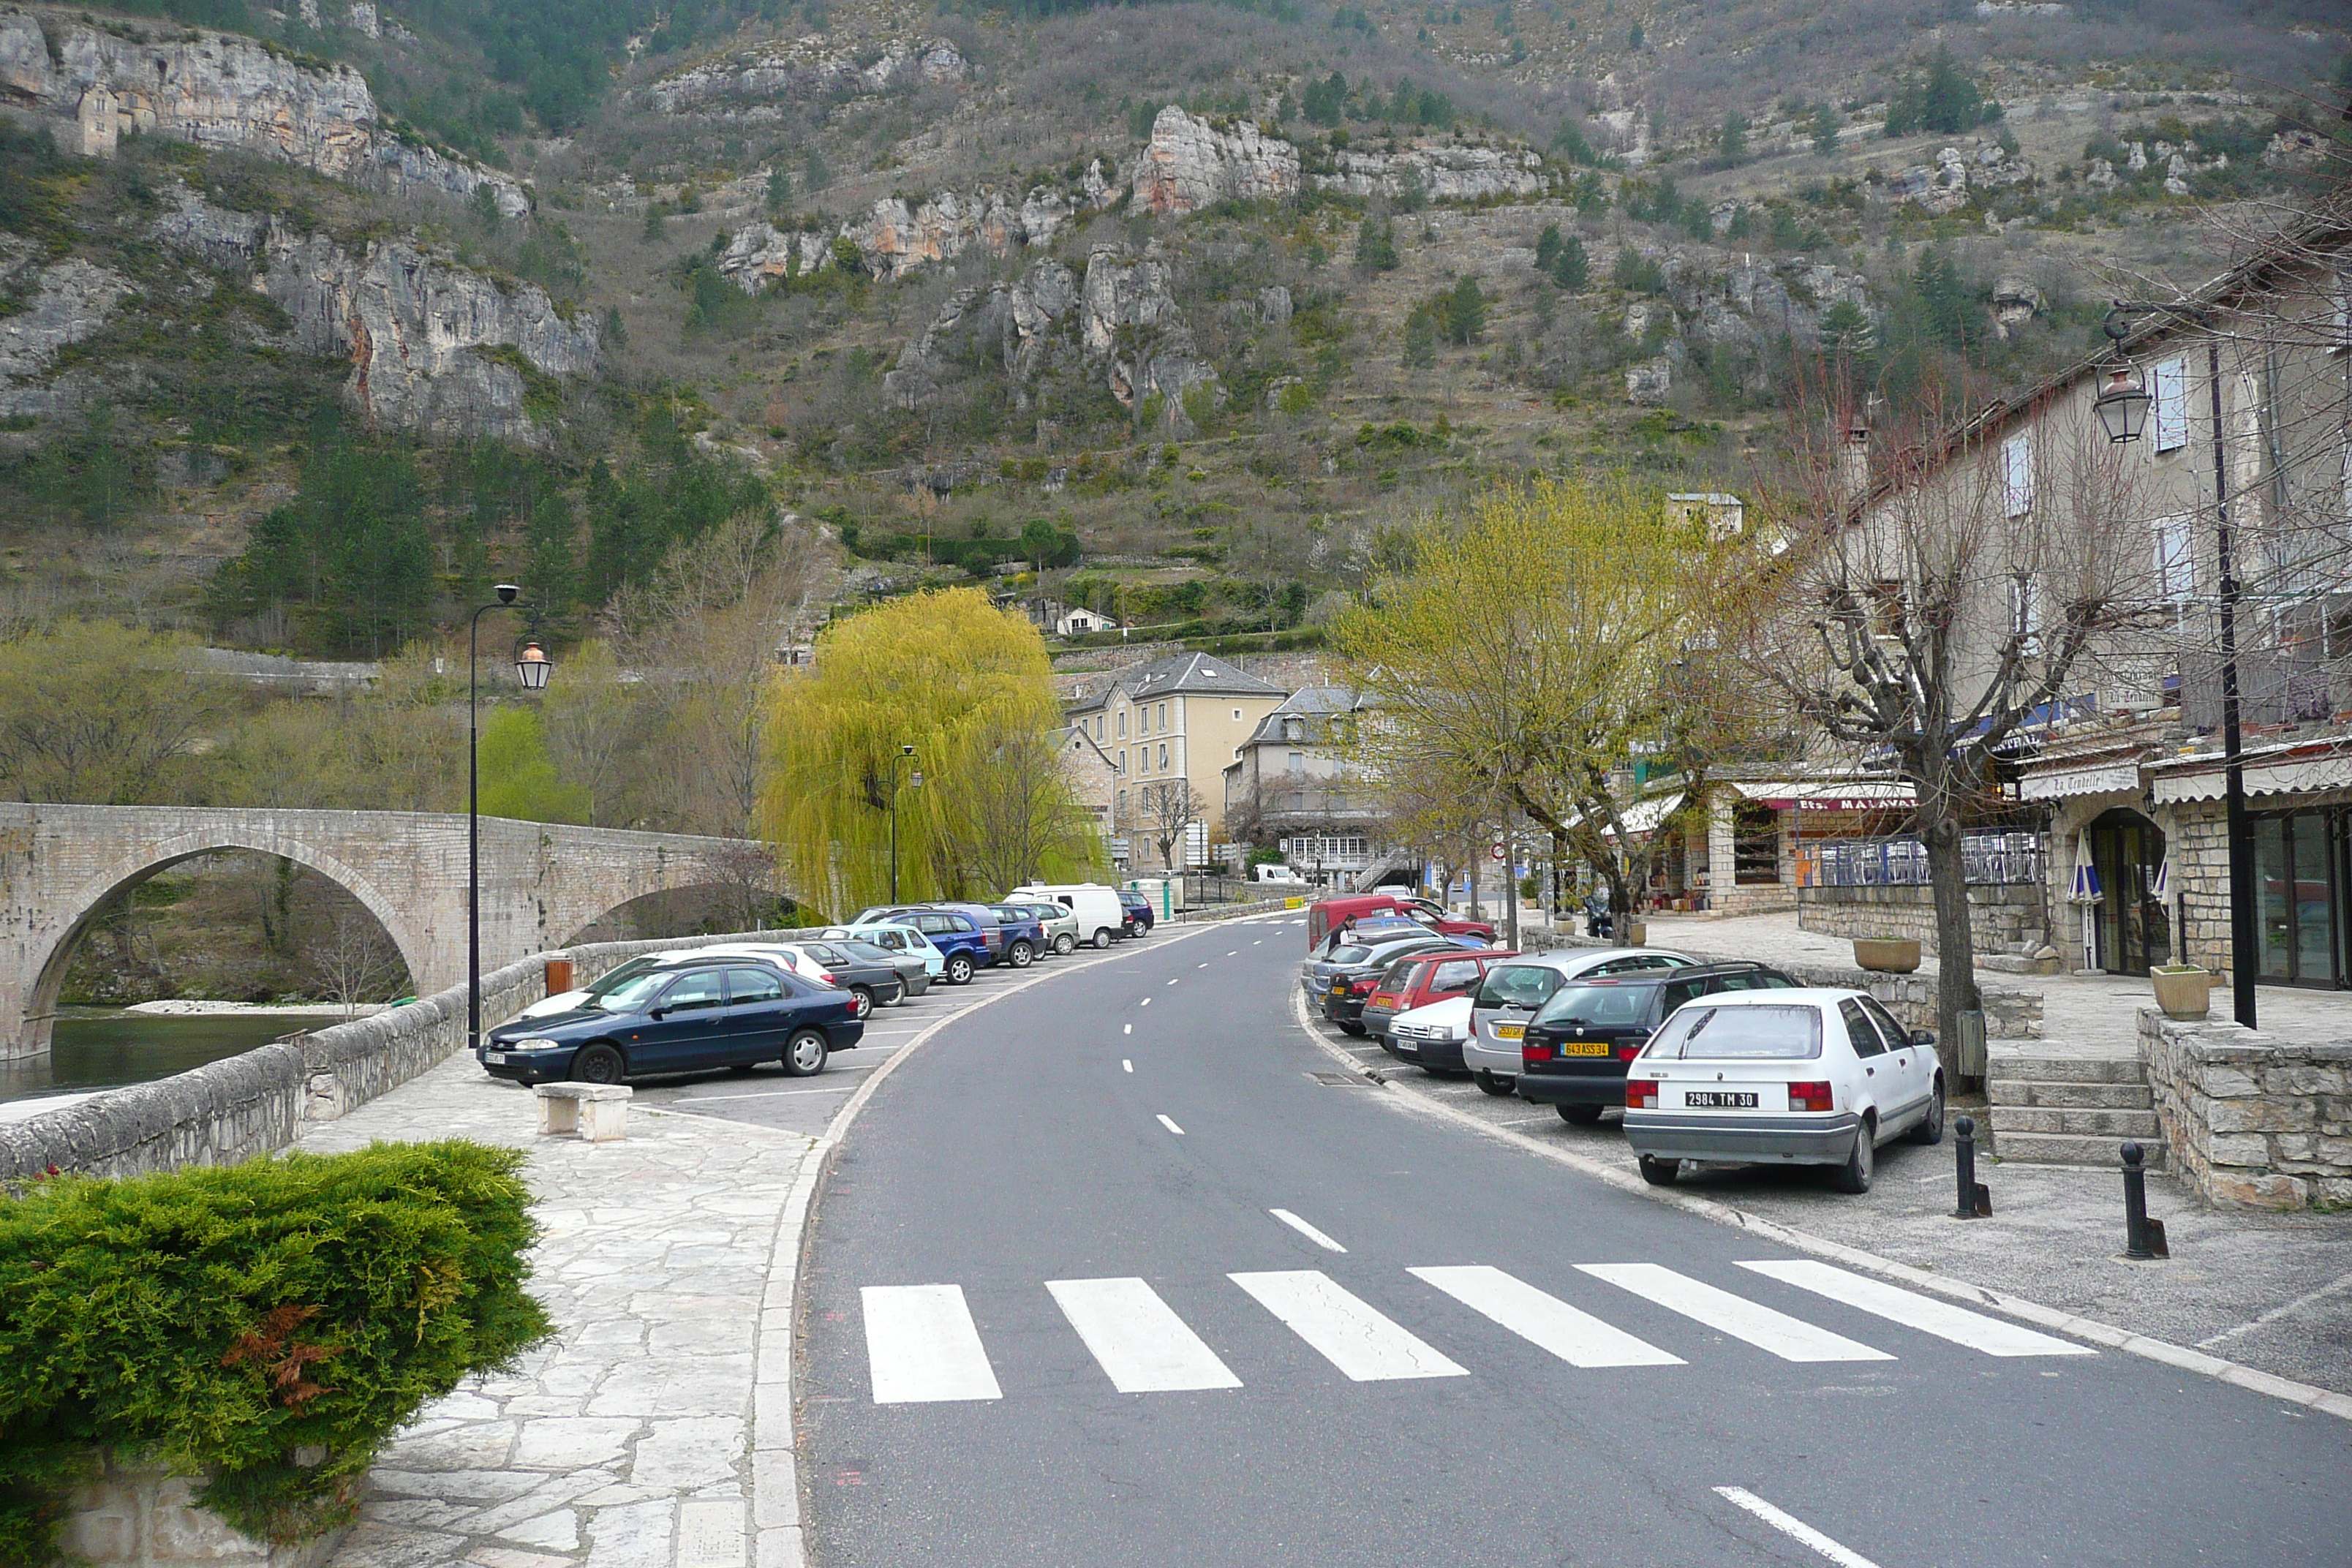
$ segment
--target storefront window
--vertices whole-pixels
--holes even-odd
[[[2330,986],[2343,984],[2339,910],[2345,876],[2341,812],[2305,812],[2259,817],[2253,823],[2262,978],[2272,981]]]
[[[2286,819],[2268,816],[2254,823],[2257,877],[2257,912],[2262,956],[2259,973],[2266,978],[2290,979],[2289,941],[2292,921],[2287,891]]]

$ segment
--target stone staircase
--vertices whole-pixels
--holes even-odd
[[[2147,1168],[2164,1169],[2167,1153],[2142,1063],[2135,1057],[2058,1055],[2044,1043],[2032,1054],[1997,1054],[1988,1062],[1988,1118],[1993,1153],[2002,1160],[2120,1168],[2120,1143],[2136,1139],[2147,1152]]]

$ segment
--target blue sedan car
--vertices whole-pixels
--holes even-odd
[[[780,1060],[788,1076],[805,1076],[823,1071],[833,1050],[857,1046],[865,1029],[849,992],[816,984],[772,963],[741,958],[667,963],[590,997],[572,1012],[516,1021],[489,1031],[478,1058],[488,1075],[529,1084],[565,1079],[614,1084],[632,1078],[750,1066]]]

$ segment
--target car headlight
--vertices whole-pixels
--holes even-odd
[[[499,1048],[513,1050],[541,1050],[561,1048],[561,1042],[547,1037],[525,1037],[506,1041],[493,1041],[492,1044]]]

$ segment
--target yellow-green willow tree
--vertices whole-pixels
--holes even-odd
[[[1025,879],[1072,879],[1099,868],[1101,848],[1053,750],[1052,734],[1063,722],[1043,639],[1019,614],[996,609],[975,589],[953,589],[897,599],[832,624],[819,638],[814,674],[779,677],[769,693],[770,769],[761,819],[800,899],[841,916],[889,897],[890,794],[897,768],[901,899],[997,898]],[[912,768],[924,774],[920,788],[905,784]]]
[[[1623,483],[1541,478],[1480,491],[1458,514],[1430,513],[1414,522],[1399,566],[1373,582],[1369,603],[1342,617],[1333,637],[1345,670],[1369,708],[1354,743],[1375,775],[1409,783],[1406,794],[1440,813],[1515,806],[1586,858],[1611,886],[1615,908],[1626,910],[1647,872],[1644,841],[1625,829],[1609,779],[1638,752],[1679,763],[1691,776],[1725,741],[1725,704],[1714,681],[1713,616],[1725,605],[1734,551],[1667,511],[1661,496]],[[1459,828],[1450,816],[1416,824],[1426,831]]]

